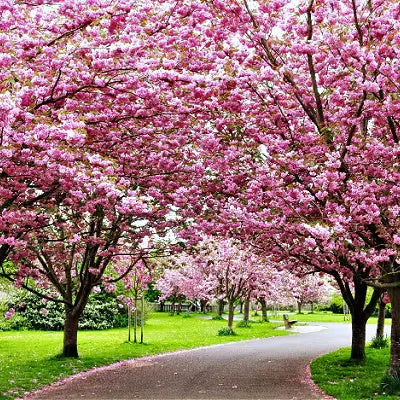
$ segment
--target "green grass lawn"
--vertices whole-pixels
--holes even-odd
[[[339,400],[384,399],[399,399],[399,396],[384,395],[379,393],[381,380],[388,368],[389,360],[389,349],[385,348],[379,350],[366,347],[366,360],[360,364],[350,362],[350,348],[344,348],[321,357],[313,361],[311,365],[312,378],[317,385],[328,394]]]
[[[78,341],[79,359],[67,359],[58,356],[62,347],[63,332],[29,331],[22,331],[0,332],[0,399],[10,399],[18,396],[65,377],[93,367],[110,364],[117,361],[172,351],[228,342],[264,337],[286,335],[287,332],[273,329],[279,324],[263,323],[252,323],[250,328],[235,328],[236,336],[217,336],[218,329],[226,326],[226,321],[207,320],[198,318],[194,315],[187,319],[184,315],[176,316],[171,316],[167,313],[153,313],[145,326],[144,344],[127,343],[127,329],[123,328],[100,331],[81,331],[78,335]]]
[[[294,313],[296,314],[289,314],[289,319],[296,320],[303,322],[332,322],[347,323],[351,323],[351,319],[348,315],[348,319],[344,320],[343,314],[334,314],[329,311],[327,312],[320,312],[308,313],[306,312],[302,314]],[[372,317],[368,319],[368,324],[377,324],[377,317]],[[270,319],[275,320],[281,319],[282,316],[275,317],[271,314]],[[391,324],[391,319],[386,318],[385,321],[386,324]]]

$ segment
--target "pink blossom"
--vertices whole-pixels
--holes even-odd
[[[5,313],[4,318],[7,320],[11,319],[15,314],[15,310],[12,308],[11,308]]]

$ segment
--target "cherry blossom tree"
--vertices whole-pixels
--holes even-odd
[[[188,278],[180,271],[176,269],[166,269],[158,281],[156,285],[157,289],[161,291],[162,295],[160,298],[161,302],[166,299],[171,298],[172,304],[171,312],[174,313],[175,311],[175,303],[178,303],[177,313],[179,314],[182,309],[182,303],[185,298],[185,289],[191,285],[188,282]]]
[[[102,0],[72,1],[61,0],[48,4],[41,1],[23,2],[6,1],[1,7],[5,22],[1,24],[4,53],[1,58],[2,76],[0,91],[2,101],[0,177],[3,183],[0,197],[2,206],[0,248],[1,274],[21,286],[47,299],[63,303],[65,307],[64,356],[77,356],[77,336],[78,322],[91,290],[102,282],[108,290],[113,290],[115,282],[126,277],[138,261],[161,251],[178,238],[178,233],[170,234],[174,228],[181,225],[190,214],[184,214],[185,204],[194,200],[199,193],[195,178],[203,170],[193,153],[191,131],[181,120],[191,113],[177,94],[190,80],[169,69],[160,54],[172,43],[160,43],[160,35],[171,12],[162,5],[125,1],[113,3]],[[179,82],[176,91],[168,90],[173,80]],[[7,268],[3,262],[7,257],[15,264]],[[132,262],[125,263],[125,257],[130,255]]]
[[[302,277],[298,277],[294,280],[295,284],[292,290],[292,296],[295,300],[297,304],[298,308],[298,313],[302,313],[302,306],[306,304],[322,303],[328,299],[327,283],[317,276],[307,275]]]
[[[169,259],[170,267],[166,268],[157,283],[157,287],[162,293],[162,300],[171,297],[176,299],[183,298],[193,301],[199,301],[201,306],[201,311],[205,311],[205,307],[208,302],[217,299],[219,292],[218,290],[219,284],[218,280],[213,273],[212,262],[208,257],[203,257],[198,253],[200,249],[193,247],[181,254],[176,255]]]
[[[253,157],[244,167],[241,163],[228,169],[213,162],[215,191],[214,202],[208,198],[210,212],[222,222],[217,231],[225,230],[252,243],[262,253],[275,254],[277,263],[282,261],[299,273],[314,271],[328,273],[334,277],[351,311],[353,331],[352,358],[364,358],[365,324],[374,309],[383,288],[387,287],[395,311],[392,318],[397,319],[399,282],[397,278],[398,230],[398,125],[398,35],[399,7],[396,1],[354,1],[345,3],[337,1],[293,1],[213,2],[217,22],[213,23],[210,35],[224,44],[225,84],[230,77],[234,84],[225,86],[225,99],[231,99],[233,104],[219,103],[225,109],[238,136],[236,149],[219,143],[218,152],[230,155],[240,147],[244,155],[252,145],[260,150],[258,159]],[[390,372],[399,372],[399,324],[393,322]],[[371,300],[366,304],[367,284],[375,287]],[[213,223],[206,221],[201,224],[206,229]],[[227,125],[218,128],[222,134]]]
[[[212,294],[216,299],[228,302],[228,329],[232,334],[233,330],[234,307],[237,300],[246,298],[251,295],[259,270],[263,268],[260,260],[253,254],[241,247],[239,243],[229,239],[208,238],[204,238],[203,241],[198,243],[193,255],[186,257],[185,262],[194,271],[201,272],[202,276],[197,276],[195,280],[186,278],[185,282],[181,284],[181,287],[187,285],[197,298],[201,296],[208,297]],[[181,272],[174,272],[185,274],[185,269]],[[186,268],[186,275],[192,275],[188,274]],[[187,289],[185,293],[190,293]],[[173,282],[177,282],[176,278]]]

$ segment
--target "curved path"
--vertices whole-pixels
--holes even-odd
[[[120,363],[83,373],[30,395],[29,399],[52,400],[83,399],[253,399],[295,400],[324,399],[330,398],[316,391],[307,377],[307,372],[310,361],[320,355],[345,346],[349,346],[351,341],[351,324],[323,323],[327,329],[316,332],[238,342],[155,356]],[[368,325],[368,338],[374,335],[375,325]]]

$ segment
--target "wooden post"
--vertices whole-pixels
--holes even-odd
[[[144,296],[142,296],[141,301],[141,334],[140,343],[143,344],[143,340],[144,326]]]
[[[131,307],[128,303],[128,342],[132,341],[131,340]]]
[[[137,310],[137,296],[135,293],[134,304],[135,309],[134,314],[134,343],[137,343]]]

